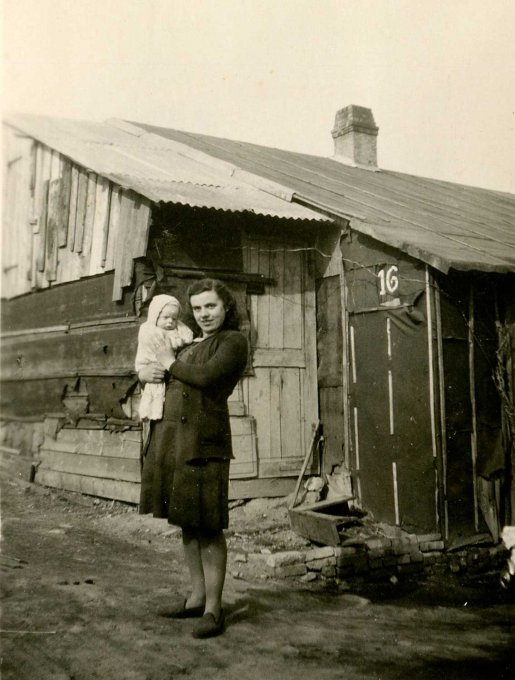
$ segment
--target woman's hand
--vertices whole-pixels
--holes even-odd
[[[175,354],[170,340],[165,337],[155,337],[152,342],[152,349],[156,356],[158,363],[166,370],[168,370],[175,360]]]
[[[157,358],[159,363],[167,370],[169,369],[171,365],[175,362],[175,354],[171,347],[166,347],[156,353]]]
[[[139,370],[138,375],[139,380],[144,383],[159,383],[163,381],[165,374],[165,369],[160,365],[156,363],[152,363],[144,366]]]

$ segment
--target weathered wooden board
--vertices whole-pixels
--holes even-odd
[[[301,384],[300,371],[293,369],[279,369],[278,373],[280,377],[281,393],[280,412],[281,434],[281,466],[284,471],[284,463],[288,461],[290,471],[292,463],[298,469],[304,457],[305,445],[302,423],[304,415],[304,405],[303,392]]]
[[[270,296],[277,292],[269,288],[265,296],[255,296],[252,301],[256,308],[255,316],[255,327],[257,335],[257,339],[256,348],[261,347],[266,348],[270,347]],[[270,254],[266,249],[266,243],[263,251],[258,242],[251,242],[251,272],[260,274],[268,278],[271,276],[270,263]]]
[[[329,473],[331,472],[334,465],[341,465],[344,460],[344,422],[343,389],[340,385],[340,387],[322,387],[319,389],[320,411],[320,415],[323,425],[324,442],[323,457],[323,471]]]
[[[293,477],[285,477],[283,478],[259,479],[238,479],[230,480],[229,487],[229,500],[262,497],[275,497],[286,496],[293,492],[295,481]]]
[[[80,268],[79,277],[88,276],[90,271],[90,261],[93,237],[93,231],[95,215],[95,211],[96,191],[97,187],[96,176],[94,173],[88,173],[88,180],[86,206],[86,210],[84,218],[83,238],[82,249],[80,255]]]
[[[334,546],[338,546],[340,542],[340,537],[338,531],[338,526],[341,522],[342,518],[311,511],[296,508],[289,510],[290,527],[295,531],[302,536],[309,539],[325,545]]]
[[[268,337],[266,346],[270,348],[284,348],[284,296],[286,281],[286,276],[284,260],[284,247],[280,243],[268,242],[268,254],[266,250],[261,254],[268,255],[270,262],[269,267],[270,277],[274,279],[277,283],[277,287],[270,289],[270,294],[267,296],[269,305],[268,316]]]
[[[285,368],[306,368],[306,356],[304,350],[294,349],[256,349],[253,354],[253,363],[254,367]]]
[[[102,261],[104,257],[104,241],[107,246],[107,239],[109,219],[110,183],[104,178],[97,176],[94,219],[93,222],[91,252],[89,267],[89,276],[103,272]]]
[[[140,479],[140,460],[102,456],[86,455],[75,453],[71,453],[41,448],[38,455],[41,462],[39,470],[49,470],[94,477],[139,483]]]
[[[75,229],[73,245],[73,251],[81,254],[83,246],[84,231],[87,212],[88,186],[88,172],[82,169],[79,169],[76,217]]]
[[[104,263],[102,263],[106,271],[114,269],[115,265],[115,257],[118,247],[118,236],[120,229],[122,189],[119,187],[112,187],[111,196],[107,242],[104,241],[105,250],[103,254]]]
[[[78,199],[79,179],[79,169],[74,164],[71,167],[70,192],[70,196],[67,231],[67,246],[70,251],[74,249]]]
[[[121,201],[120,228],[123,235],[123,247],[117,249],[114,262],[115,274],[112,300],[121,300],[123,288],[131,284],[134,267],[134,258],[141,257],[146,254],[149,227],[150,223],[150,203],[131,191],[123,191]]]
[[[294,249],[285,248],[284,255],[284,266],[285,274],[283,299],[283,344],[284,348],[304,349],[305,337],[305,330],[304,326],[306,301],[305,297],[307,290],[304,285],[306,277],[304,271],[304,254]],[[308,316],[309,326],[314,320],[314,309],[311,309],[311,321]]]
[[[141,430],[128,430],[124,432],[113,432],[107,429],[96,430],[90,429],[79,429],[71,427],[65,427],[58,431],[57,437],[46,436],[41,447],[43,449],[58,452],[91,456],[106,456],[112,458],[118,458],[139,460],[141,452]]]
[[[54,179],[49,182],[46,233],[45,260],[44,270],[46,280],[50,282],[55,281],[57,277],[58,237],[59,239],[58,229],[60,220],[59,216],[61,207],[60,203],[61,195],[61,179]]]
[[[43,416],[46,412],[55,412],[63,409],[62,397],[66,381],[59,379],[35,381],[25,383],[16,381],[12,382],[3,382],[0,392],[0,415],[7,418]]]
[[[37,152],[36,167],[35,186],[32,206],[33,232],[32,259],[32,268],[31,285],[33,289],[40,289],[48,286],[48,282],[39,269],[39,263],[41,259],[41,244],[44,243],[45,231],[41,229],[42,214],[46,220],[46,206],[43,210],[43,202],[45,202],[45,207],[48,197],[48,186],[45,182],[50,180],[51,164],[51,152],[45,147],[38,145]]]
[[[26,279],[32,283],[32,272],[34,229],[36,221],[34,214],[34,203],[36,183],[37,159],[37,142],[32,142],[30,150],[30,195],[28,201],[25,236],[26,241],[25,246],[26,248],[24,265],[26,273]]]
[[[39,292],[35,295],[24,296],[11,300],[5,301],[0,308],[3,332],[14,332],[19,330],[60,325],[67,322],[90,321],[102,321],[112,318],[126,318],[132,316],[133,312],[130,296],[126,296],[122,302],[112,303],[111,298],[113,274],[109,273],[86,280],[71,282],[64,286],[60,286]]]
[[[128,324],[118,324],[113,327],[93,325],[87,328],[78,329],[67,332],[57,332],[21,337],[17,336],[4,338],[2,352],[2,380],[30,380],[77,375],[116,375],[124,371],[128,374],[134,370],[134,361],[139,325],[136,321]]]
[[[231,479],[240,478],[248,478],[258,476],[255,425],[253,418],[245,417],[232,417],[230,422],[231,426],[232,441],[233,453],[235,457],[231,462],[230,475]]]
[[[139,503],[140,485],[136,483],[127,481],[112,480],[94,477],[87,477],[76,474],[46,470],[38,470],[35,479],[36,483],[46,486],[78,492],[99,497],[118,500],[133,503]]]
[[[68,232],[68,226],[70,207],[72,172],[72,167],[70,162],[66,160],[63,163],[60,190],[58,220],[58,246],[61,248],[67,246]]]
[[[131,221],[135,207],[135,199],[133,192],[122,190],[120,201],[120,215],[118,229],[118,245],[114,254],[114,259],[113,263],[115,271],[114,275],[112,299],[114,301],[121,299],[123,292],[123,286],[128,285],[127,281],[128,276],[130,284],[129,269],[129,260],[132,265],[132,258],[128,258],[131,253],[130,237],[131,229]]]
[[[36,268],[38,272],[44,272],[45,268],[46,252],[46,242],[47,220],[48,210],[49,190],[50,180],[43,180],[43,186],[41,198],[41,203],[39,217],[39,231],[38,248],[36,258]]]

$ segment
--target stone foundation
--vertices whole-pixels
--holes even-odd
[[[269,575],[276,578],[299,577],[308,582],[319,578],[351,581],[355,579],[374,581],[390,580],[394,577],[426,577],[437,575],[470,573],[478,574],[502,568],[506,558],[506,550],[502,545],[494,546],[473,546],[454,551],[444,551],[444,542],[434,537],[409,535],[401,540],[374,538],[355,546],[324,547],[312,548],[305,551],[290,551],[274,553],[268,556],[266,563]]]

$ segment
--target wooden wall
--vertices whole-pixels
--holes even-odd
[[[2,344],[1,363],[2,389],[0,399],[1,414],[6,417],[43,416],[47,413],[63,411],[65,393],[80,392],[88,394],[88,411],[118,418],[126,418],[120,402],[135,379],[133,369],[134,357],[139,321],[134,314],[129,295],[125,295],[120,302],[111,302],[114,272],[49,288],[14,298],[2,304]]]
[[[115,274],[111,296],[113,300],[121,300],[123,287],[130,285],[133,273],[133,259],[145,255],[147,244],[150,215],[150,203],[133,192],[115,185],[85,168],[78,166],[56,152],[19,133],[9,126],[4,126],[4,173],[3,262],[2,296],[10,298],[29,292],[113,270]]]
[[[231,497],[289,493],[290,487],[276,484],[278,479],[295,480],[302,463],[317,416],[314,278],[310,251],[304,241],[290,231],[280,238],[275,222],[244,216],[224,216],[209,210],[199,211],[180,208],[168,211],[164,224],[159,209],[148,255],[151,261],[159,250],[162,268],[155,292],[170,292],[185,302],[188,283],[204,274],[204,249],[191,246],[191,236],[182,243],[174,227],[185,223],[190,235],[200,225],[204,231],[204,243],[218,243],[207,262],[224,279],[220,264],[225,267],[227,282],[236,296],[244,327],[252,346],[252,361],[229,401],[235,458],[231,466]],[[8,300],[3,309],[4,341],[7,347],[3,355],[4,388],[1,415],[5,418],[39,417],[45,422],[58,417],[61,429],[46,434],[38,456],[38,479],[50,485],[126,500],[135,499],[139,462],[125,453],[123,430],[133,431],[131,442],[141,437],[137,416],[138,390],[133,365],[139,319],[134,315],[131,298],[134,288],[125,289],[120,301],[113,303],[111,293],[116,271],[53,286]]]

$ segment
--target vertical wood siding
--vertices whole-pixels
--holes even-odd
[[[131,284],[134,259],[145,255],[150,221],[150,202],[131,191],[114,186],[107,180],[74,164],[59,154],[5,126],[4,131],[4,183],[2,285],[3,297],[10,298],[35,290],[114,270],[115,274],[112,296],[113,301],[121,300],[123,288]]]
[[[316,376],[316,328],[313,273],[310,266],[308,252],[299,244],[293,244],[291,239],[247,236],[244,252],[246,272],[257,273],[275,279],[276,285],[266,288],[265,295],[250,295],[250,314],[255,335],[253,362],[254,375],[243,379],[244,400],[249,413],[256,419],[260,477],[290,475],[298,471],[304,456],[318,412]]]

